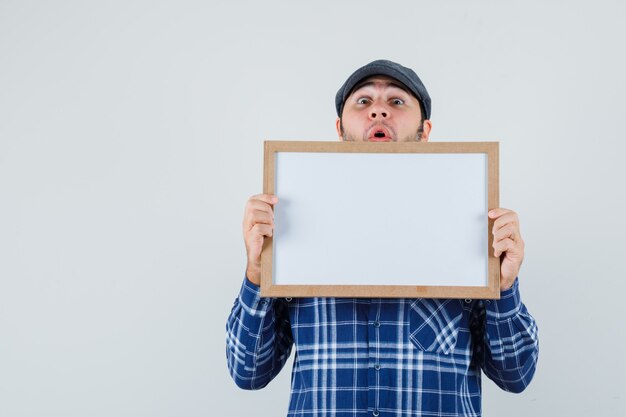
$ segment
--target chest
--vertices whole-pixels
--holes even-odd
[[[476,326],[475,302],[451,299],[444,300],[426,299],[353,299],[331,298],[299,298],[287,300],[290,324],[297,350],[345,348],[354,351],[360,348],[368,350],[373,347],[384,349],[414,348],[420,351],[448,354],[457,348],[466,351],[470,348],[472,328]]]

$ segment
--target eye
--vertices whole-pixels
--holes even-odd
[[[402,105],[404,104],[404,100],[403,100],[399,98],[395,98],[391,100],[392,104],[397,105]]]
[[[357,99],[357,104],[367,104],[369,101],[369,99],[365,97],[362,97]]]

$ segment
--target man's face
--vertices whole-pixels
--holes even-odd
[[[345,102],[342,117],[337,119],[336,125],[339,138],[344,141],[395,141],[402,142],[422,140],[427,142],[431,127],[429,119],[422,122],[421,110],[419,102],[402,84],[391,78],[384,76],[374,76],[366,79],[357,85]]]

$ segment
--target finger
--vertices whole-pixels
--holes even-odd
[[[274,219],[273,214],[265,211],[259,210],[253,210],[249,212],[244,220],[244,226],[245,230],[249,230],[256,224],[260,223],[264,224],[268,224],[272,226],[274,225]]]
[[[255,264],[260,264],[260,257],[265,239],[267,237],[273,237],[273,227],[270,225],[258,223],[247,233],[246,233],[244,238],[247,252],[248,262]]]
[[[262,200],[252,199],[251,199],[247,202],[246,207],[246,211],[257,209],[255,210],[260,210],[272,213],[273,211],[273,206],[270,204]]]
[[[494,242],[500,241],[506,238],[509,238],[515,242],[518,238],[519,233],[517,228],[510,224],[507,224],[499,229],[493,233],[494,238]]]
[[[250,198],[247,203],[245,208],[243,221],[244,229],[248,230],[252,227],[254,223],[253,219],[256,212],[264,212],[273,219],[274,215],[273,207],[269,204],[264,201]]]
[[[513,250],[516,246],[514,241],[510,239],[507,238],[494,243],[493,245],[494,251],[494,257],[499,257],[504,253],[508,251]]]
[[[273,227],[274,226],[266,224],[258,223],[252,227],[251,232],[251,237],[252,239],[259,236],[264,236],[271,237],[273,234]]]
[[[504,208],[497,208],[490,210],[488,213],[488,217],[492,219],[496,219],[505,214],[513,212],[512,210]]]
[[[504,226],[508,225],[512,225],[517,228],[519,228],[519,220],[517,214],[513,212],[511,212],[503,215],[494,221],[494,225],[492,229],[494,233]]]
[[[279,198],[275,195],[271,194],[256,194],[258,195],[254,195],[248,200],[251,201],[256,200],[266,202],[264,203],[270,204],[272,205],[277,203]]]

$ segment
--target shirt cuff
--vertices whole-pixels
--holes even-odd
[[[487,308],[486,311],[489,318],[496,320],[501,320],[509,318],[517,314],[521,308],[522,305],[519,290],[518,278],[516,278],[511,288],[508,289],[501,292],[499,300],[493,300],[487,304]]]
[[[266,297],[261,297],[260,292],[260,287],[251,282],[247,277],[245,277],[239,296],[240,305],[246,310],[247,313],[257,317],[263,317],[271,307],[273,299]]]

